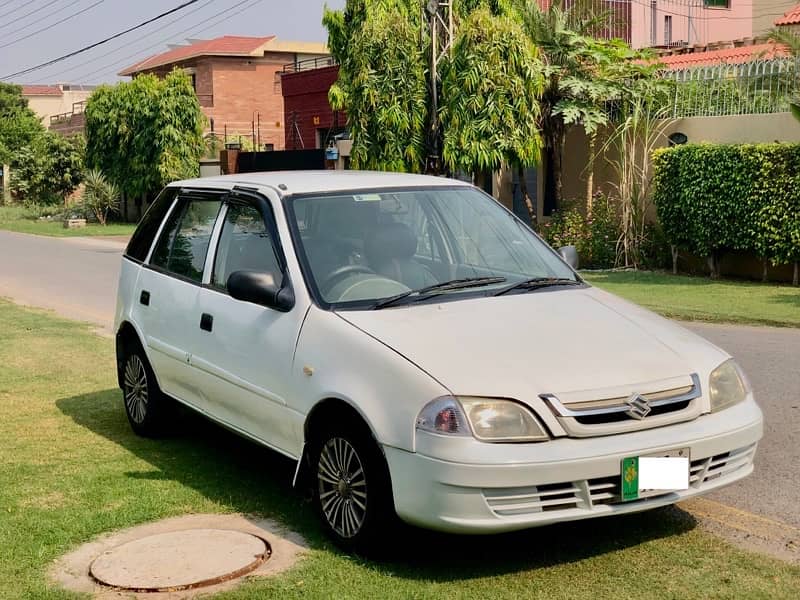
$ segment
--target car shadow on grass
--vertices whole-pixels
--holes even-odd
[[[187,410],[180,410],[171,436],[156,440],[140,438],[133,434],[126,419],[119,390],[107,390],[58,400],[56,406],[76,423],[124,448],[154,468],[133,472],[121,472],[120,476],[139,482],[170,481],[191,488],[211,501],[232,511],[274,518],[304,536],[311,548],[338,552],[323,535],[307,494],[292,487],[295,463],[286,457],[243,439]],[[565,523],[511,533],[483,536],[448,535],[407,526],[396,527],[387,538],[386,545],[378,558],[368,561],[372,568],[395,577],[436,581],[462,580],[517,572],[573,562],[639,545],[650,541],[683,533],[696,527],[697,523],[690,514],[676,507],[667,507],[636,514]]]

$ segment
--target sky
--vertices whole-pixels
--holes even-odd
[[[46,84],[55,83],[94,84],[119,80],[116,73],[146,57],[167,50],[167,44],[185,43],[187,38],[208,39],[224,35],[262,36],[275,35],[280,39],[294,41],[325,41],[327,36],[321,22],[324,6],[342,8],[346,0],[202,0],[143,28],[82,54],[23,76],[6,79],[7,75],[35,66],[85,47],[183,4],[187,0],[0,0],[0,80],[23,84]]]

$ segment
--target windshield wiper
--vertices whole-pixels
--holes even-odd
[[[429,297],[431,293],[443,293],[441,292],[477,287],[499,283],[507,281],[506,277],[475,277],[469,278],[456,279],[401,293],[378,301],[373,307],[375,311],[389,306],[399,301],[414,295],[421,297]]]
[[[579,281],[567,278],[558,278],[538,277],[516,282],[503,288],[494,294],[494,296],[500,296],[512,291],[519,290],[533,290],[556,286],[579,286],[583,284]]]

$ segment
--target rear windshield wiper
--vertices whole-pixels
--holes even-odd
[[[378,301],[373,307],[375,311],[389,306],[412,295],[416,295],[422,297],[427,297],[432,293],[438,293],[500,283],[507,281],[506,277],[475,277],[469,278],[456,279],[401,293]]]
[[[583,284],[579,281],[567,278],[558,278],[538,277],[516,282],[503,288],[496,292],[493,296],[500,296],[512,291],[521,290],[531,290],[540,289],[548,287],[561,286],[579,286]]]

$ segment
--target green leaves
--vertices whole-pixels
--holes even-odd
[[[86,106],[87,164],[98,169],[124,193],[133,197],[154,193],[171,181],[197,176],[199,160],[204,151],[203,133],[205,119],[187,74],[176,69],[163,80],[151,75],[139,76],[132,81],[98,88],[91,96]]]
[[[76,189],[83,179],[84,160],[83,137],[79,136],[65,138],[55,133],[45,131],[37,136],[26,146],[17,151],[11,160],[11,187],[13,194],[27,203],[40,204],[53,204],[61,202]]]
[[[444,62],[442,74],[442,103],[441,116],[444,127],[443,159],[450,169],[471,172],[497,169],[504,163],[531,165],[538,161],[541,147],[538,100],[544,87],[543,68],[537,57],[536,50],[517,23],[505,16],[494,16],[487,7],[475,11],[461,23],[451,59]]]
[[[30,145],[34,139],[43,134],[45,130],[38,117],[28,106],[27,100],[22,96],[22,88],[18,85],[0,82],[0,165],[13,162],[15,155],[22,149]]]
[[[655,177],[654,197],[660,222],[670,243],[700,256],[708,256],[727,250],[751,251],[780,265],[800,260],[800,144],[729,145],[692,144],[657,151],[654,155]]]

